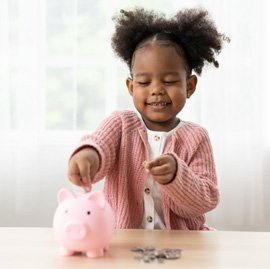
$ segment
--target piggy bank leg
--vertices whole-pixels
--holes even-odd
[[[86,253],[87,257],[92,258],[100,257],[104,256],[104,250],[102,249],[97,249],[99,250],[91,251],[87,251]]]
[[[74,254],[74,251],[69,250],[63,247],[61,247],[60,250],[60,254],[63,256],[70,256]]]

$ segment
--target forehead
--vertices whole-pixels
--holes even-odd
[[[173,72],[177,71],[178,72],[183,70],[187,72],[187,67],[185,59],[179,47],[170,42],[171,43],[159,41],[158,43],[148,42],[144,44],[137,48],[133,56],[132,65],[132,72],[147,72],[148,70],[162,72]]]

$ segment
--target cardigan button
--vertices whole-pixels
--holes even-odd
[[[145,188],[145,190],[144,190],[146,194],[150,194],[150,189],[149,188]]]
[[[150,224],[153,220],[154,219],[150,216],[149,217],[148,215],[147,220]]]
[[[155,141],[159,141],[160,140],[160,136],[156,135],[154,137]]]

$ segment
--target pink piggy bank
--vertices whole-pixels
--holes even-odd
[[[85,252],[88,257],[99,257],[104,255],[104,250],[108,250],[108,245],[113,233],[114,227],[114,214],[108,202],[107,202],[103,193],[98,191],[94,192],[75,194],[66,189],[61,189],[58,194],[58,200],[59,204],[54,216],[53,223],[53,230],[56,239],[61,246],[61,254],[67,256],[73,255],[76,252]]]

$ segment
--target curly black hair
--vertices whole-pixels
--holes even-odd
[[[112,47],[118,56],[125,62],[126,62],[131,72],[132,64],[132,58],[135,51],[142,43],[153,39],[167,41],[175,44],[185,53],[183,53],[191,74],[192,70],[200,75],[206,62],[212,64],[216,67],[220,67],[215,55],[220,53],[224,41],[231,41],[228,37],[218,32],[214,22],[209,16],[208,11],[202,8],[192,8],[177,12],[175,16],[167,20],[163,13],[157,13],[152,10],[146,10],[140,7],[136,7],[131,10],[125,10],[121,9],[119,13],[113,17],[115,24],[115,31],[111,40]]]

